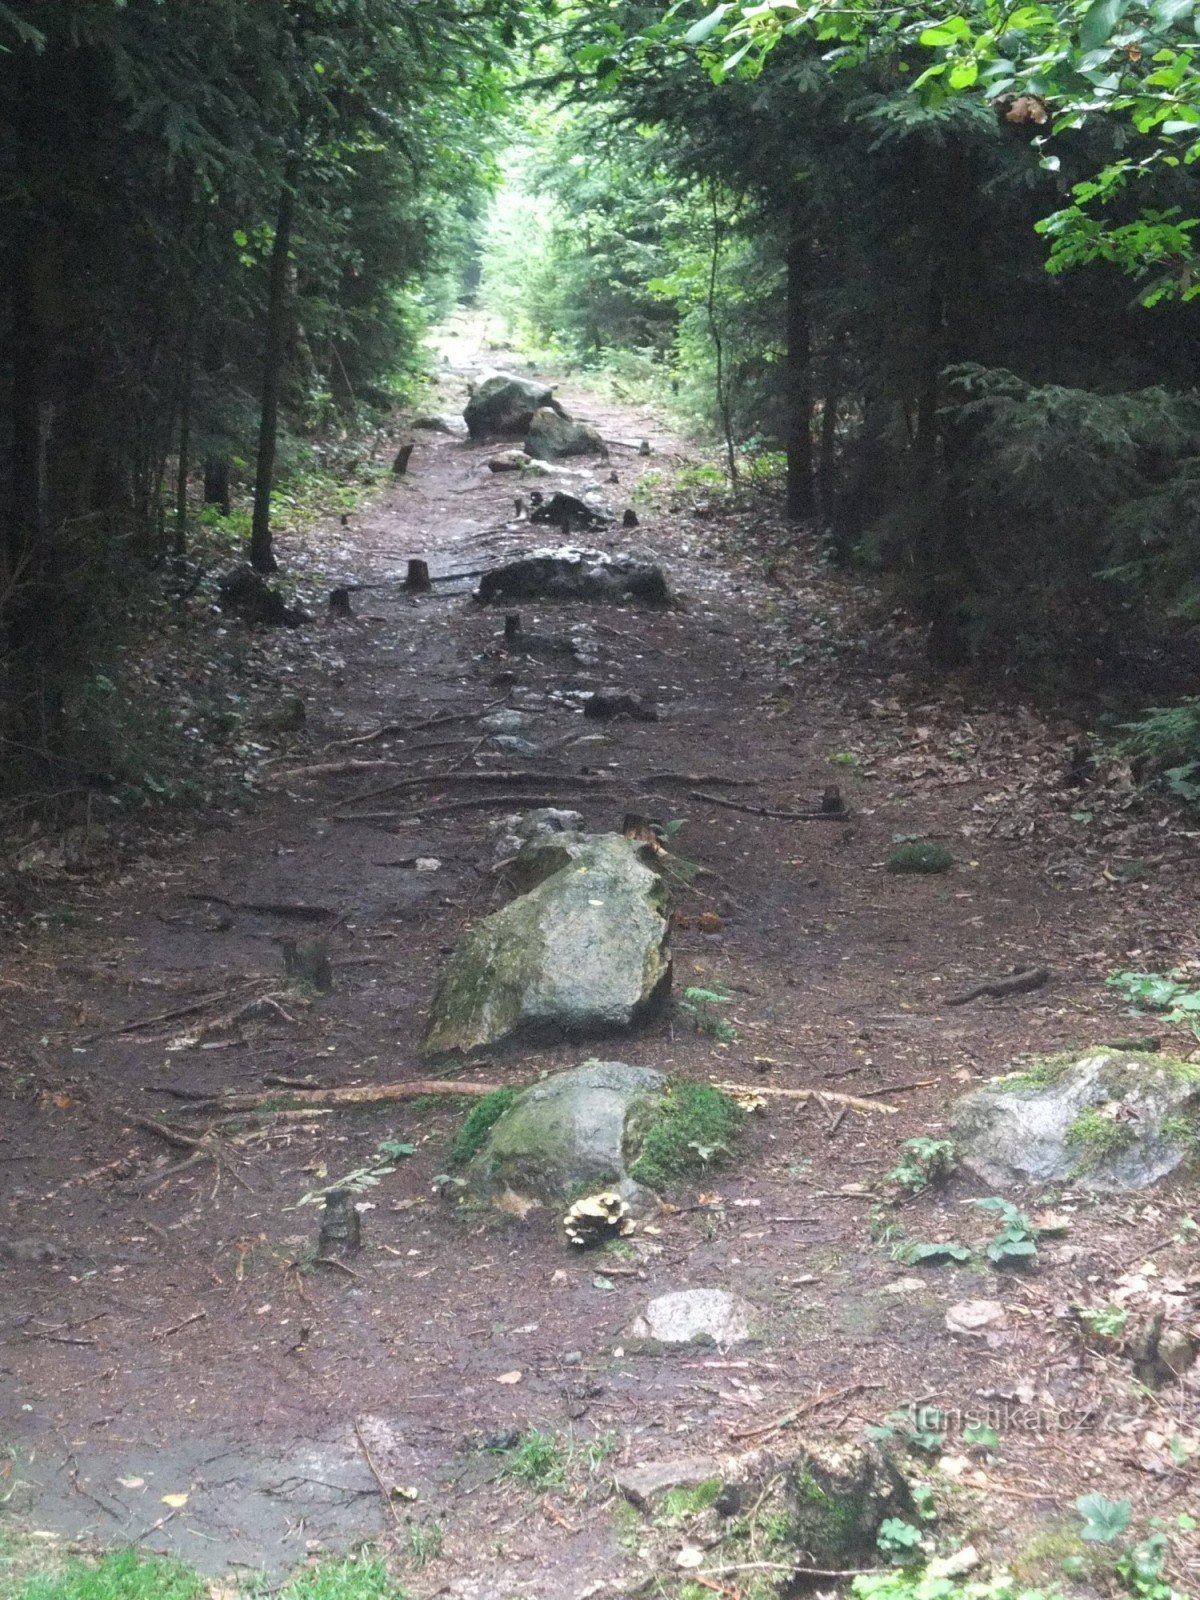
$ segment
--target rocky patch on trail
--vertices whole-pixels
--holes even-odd
[[[436,993],[422,1047],[426,1055],[477,1050],[528,1033],[585,1036],[628,1029],[649,1015],[670,989],[668,892],[647,848],[620,835],[562,834],[547,842],[526,844],[517,858],[513,875],[522,891],[516,899],[483,920],[462,939],[446,967]]]
[[[523,450],[514,448],[500,452],[488,458],[486,465],[491,472],[498,473],[523,470],[531,465],[532,457]]]
[[[594,492],[590,493],[586,487],[582,487],[580,496],[561,490],[553,491],[548,498],[540,491],[531,491],[529,517],[531,523],[557,527],[566,536],[575,531],[600,529],[609,526],[613,520],[612,512]]]
[[[982,1086],[959,1099],[952,1114],[952,1135],[966,1165],[990,1184],[1063,1183],[1101,1192],[1136,1190],[1150,1186],[1200,1160],[1200,1066],[1166,1056],[1100,1049],[1045,1061]]]
[[[544,408],[565,416],[550,387],[541,382],[506,373],[493,373],[472,387],[463,415],[471,440],[482,440],[491,437],[523,437],[532,423],[535,413]]]
[[[525,452],[531,457],[542,460],[553,460],[580,455],[597,455],[607,457],[607,450],[599,433],[589,425],[572,419],[559,408],[544,407],[536,411],[531,421],[524,443]]]
[[[617,603],[630,600],[657,607],[669,605],[670,595],[665,576],[660,566],[634,557],[614,557],[595,550],[564,546],[538,550],[483,574],[475,597],[481,604],[544,600],[585,601],[595,603]]]
[[[672,1346],[700,1343],[724,1347],[743,1342],[750,1337],[750,1308],[745,1302],[723,1290],[702,1288],[671,1292],[654,1298],[629,1326],[626,1336],[632,1340]]]
[[[614,1061],[595,1060],[554,1075],[520,1093],[492,1127],[465,1172],[468,1190],[479,1198],[521,1215],[551,1200],[564,1203],[583,1189],[612,1189],[625,1200],[639,1200],[645,1193],[629,1174],[639,1150],[639,1130],[662,1104],[667,1080],[655,1070]]]

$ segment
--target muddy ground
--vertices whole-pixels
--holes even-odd
[[[949,1409],[939,1535],[1008,1560],[1091,1488],[1132,1501],[1137,1529],[1197,1501],[1197,1388],[1142,1393],[1122,1356],[1087,1345],[1067,1312],[1076,1300],[1104,1304],[1145,1260],[1196,1292],[1195,1189],[1130,1200],[1053,1196],[1070,1229],[1023,1274],[897,1264],[888,1239],[983,1232],[962,1202],[987,1191],[959,1176],[944,1193],[876,1211],[903,1139],[942,1130],[952,1096],[1019,1059],[1130,1033],[1104,977],[1125,966],[1161,970],[1197,958],[1195,836],[1112,767],[1072,787],[1073,726],[994,695],[925,677],[919,638],[879,594],[824,567],[812,539],[788,542],[768,506],[731,511],[703,485],[672,489],[692,455],[645,411],[567,381],[559,393],[610,440],[610,462],[584,464],[618,512],[635,505],[642,526],[593,541],[654,551],[682,602],[677,609],[521,606],[526,629],[570,634],[598,659],[585,667],[504,654],[501,616],[472,602],[473,573],[545,538],[513,514],[514,479],[485,470],[488,448],[420,431],[408,473],[367,510],[279,552],[313,596],[352,583],[355,619],[251,639],[230,623],[218,642],[277,695],[303,695],[304,728],[274,741],[261,804],[180,823],[168,837],[121,823],[110,852],[25,892],[0,981],[0,1433],[17,1487],[0,1517],[73,1543],[143,1541],[204,1568],[283,1572],[312,1552],[385,1536],[414,1595],[627,1595],[645,1579],[650,1555],[608,1486],[619,1465],[757,1441],[799,1407],[807,1428],[847,1435],[918,1399]],[[685,823],[676,848],[705,870],[677,906],[675,994],[694,984],[728,994],[733,1041],[715,1041],[674,1012],[603,1053],[703,1079],[847,1091],[897,1108],[893,1116],[773,1099],[751,1119],[744,1152],[617,1256],[570,1253],[544,1213],[522,1223],[467,1211],[434,1193],[464,1102],[443,1100],[259,1120],[196,1161],[135,1119],[203,1133],[176,1093],[259,1089],[273,1077],[344,1086],[429,1076],[415,1049],[438,970],[462,928],[496,902],[496,823],[512,802],[454,811],[478,771],[520,767],[533,773],[515,792],[578,809],[595,828],[616,827],[627,810]],[[762,1337],[746,1349],[668,1356],[625,1353],[621,1330],[652,1294],[690,1286],[734,1289],[760,1308]],[[311,1265],[317,1217],[304,1194],[372,1160],[383,1138],[417,1147],[367,1195],[363,1250],[350,1272]],[[504,1439],[532,1425],[575,1441],[568,1486],[534,1492],[504,1476]],[[294,907],[330,913],[336,988],[325,997],[288,985],[280,941],[311,932]],[[475,1081],[519,1084],[590,1053],[566,1042],[454,1068]],[[943,877],[892,877],[881,865],[896,834],[942,839],[957,859]],[[580,692],[613,682],[655,698],[659,721],[585,722]],[[438,405],[460,410],[469,372],[496,360],[463,324],[447,342]],[[951,1009],[947,998],[1022,963],[1053,969],[1042,991]],[[476,720],[497,703],[530,711],[535,756],[500,751]],[[697,797],[781,810],[809,808],[836,782],[849,809],[837,822],[788,822]],[[982,1297],[1004,1302],[1005,1325],[972,1336],[947,1331],[947,1307]],[[999,1453],[966,1448],[953,1416],[988,1404],[998,1417]],[[411,556],[425,556],[437,581],[430,596],[410,597],[399,584]],[[1172,1562],[1182,1592],[1200,1593],[1200,1557],[1179,1538]],[[351,757],[395,765],[333,775],[298,770]],[[1183,1051],[1191,1036],[1141,1023]],[[411,791],[356,798],[419,775]]]

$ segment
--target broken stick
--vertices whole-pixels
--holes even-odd
[[[331,1108],[402,1101],[428,1096],[460,1096],[481,1097],[494,1092],[501,1086],[497,1084],[447,1080],[417,1080],[412,1082],[378,1084],[307,1090],[254,1092],[221,1096],[206,1100],[186,1102],[179,1110],[191,1114],[200,1114]]]
[[[814,1088],[801,1088],[795,1089],[749,1084],[721,1082],[714,1085],[719,1090],[730,1095],[763,1096],[797,1100],[803,1102],[814,1099],[828,1105],[838,1105],[864,1113],[871,1112],[896,1115],[898,1108],[876,1100],[852,1096],[833,1091]]]
[[[847,816],[846,810],[811,809],[802,811],[780,809],[738,802],[702,791],[692,791],[689,798],[702,803],[711,804],[740,812],[776,820],[801,821],[845,821]]]

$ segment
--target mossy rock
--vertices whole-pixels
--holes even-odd
[[[955,864],[955,857],[945,846],[932,841],[920,840],[905,840],[896,844],[888,854],[885,864],[887,872],[896,875],[936,875],[950,870]]]
[[[951,1130],[964,1164],[990,1184],[1065,1183],[1102,1192],[1139,1190],[1196,1165],[1200,1152],[1200,1065],[1164,1055],[1102,1049],[1055,1057],[989,1083],[963,1096],[953,1108]]]
[[[714,1097],[726,1111],[726,1127],[735,1127],[742,1114],[733,1102],[706,1086],[683,1082],[671,1084],[661,1072],[616,1061],[591,1060],[522,1090],[501,1090],[474,1106],[455,1143],[456,1159],[469,1158],[464,1177],[474,1196],[520,1213],[549,1201],[562,1204],[602,1189],[614,1189],[634,1204],[674,1178],[704,1169],[711,1149],[682,1144],[682,1136],[695,1130],[694,1120],[678,1113],[700,1093]],[[652,1148],[654,1160],[645,1159]]]
[[[468,931],[452,956],[439,983],[422,1047],[424,1054],[466,1053],[525,1035],[586,1037],[630,1029],[654,1012],[670,990],[668,889],[644,847],[621,835],[562,835],[549,842],[534,842],[521,852],[515,869],[524,893]]]
[[[826,1568],[839,1568],[876,1554],[876,1537],[885,1519],[913,1513],[913,1505],[907,1482],[890,1453],[872,1442],[812,1442],[796,1455],[787,1471],[786,1496],[789,1515],[788,1541],[802,1551],[808,1564]]]

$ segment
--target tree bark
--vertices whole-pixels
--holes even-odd
[[[836,521],[836,457],[838,412],[841,401],[842,373],[840,355],[835,345],[830,349],[825,359],[819,453],[816,477],[817,497],[821,516],[826,528],[834,529]],[[835,544],[835,555],[839,561],[846,560],[848,552]]]
[[[276,571],[270,522],[271,497],[277,446],[279,400],[286,349],[288,310],[288,264],[295,211],[295,187],[300,173],[300,156],[298,148],[287,157],[270,262],[261,405],[261,416],[256,468],[254,504],[249,555],[251,567],[262,574]]]
[[[807,302],[809,267],[809,242],[797,220],[792,226],[787,255],[786,310],[786,381],[788,414],[786,444],[787,472],[785,511],[788,518],[797,521],[811,518],[815,511],[811,425],[812,399],[811,361],[811,330]]]
[[[204,467],[204,504],[217,506],[223,516],[230,516],[232,507],[231,498],[231,465],[229,456],[223,454],[206,456]]]

